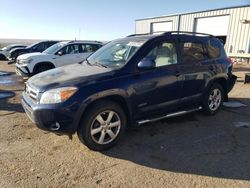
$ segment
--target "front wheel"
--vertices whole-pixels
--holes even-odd
[[[7,60],[5,56],[6,55],[0,54],[0,60]]]
[[[224,90],[220,84],[217,83],[216,82],[204,96],[203,101],[203,110],[206,114],[211,115],[213,115],[217,113],[221,107],[223,103],[224,99]]]
[[[36,68],[34,72],[36,74],[49,70],[53,68],[52,66],[48,65],[44,64],[46,65],[41,65]]]
[[[121,107],[117,104],[109,101],[100,101],[93,105],[86,113],[82,119],[79,126],[77,131],[79,139],[84,144],[89,148],[93,150],[99,151],[107,149],[113,146],[120,138],[123,134],[125,130],[126,124],[126,117],[124,112]]]

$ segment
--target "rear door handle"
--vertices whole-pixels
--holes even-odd
[[[176,71],[175,74],[176,77],[179,77],[181,75],[180,71]]]
[[[214,66],[212,65],[210,65],[209,68],[210,71],[214,71]]]

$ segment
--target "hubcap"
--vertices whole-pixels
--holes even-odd
[[[121,126],[121,122],[120,118],[116,112],[109,110],[111,111],[105,111],[97,115],[93,121],[91,127],[91,136],[94,142],[95,142],[102,145],[107,144],[115,140],[115,139],[118,135],[120,131]]]
[[[211,93],[209,97],[209,102],[208,100],[209,107],[211,111],[216,111],[219,107],[221,103],[222,98],[221,91],[218,89],[214,89]]]

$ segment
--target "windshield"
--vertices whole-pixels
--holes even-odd
[[[27,49],[31,48],[36,45],[40,43],[41,42],[37,42],[37,43],[32,44],[26,47]]]
[[[1,49],[1,50],[5,51],[3,50],[7,50],[7,51],[11,49],[11,48],[14,46],[10,45],[8,46],[7,46]]]
[[[57,43],[48,48],[44,51],[42,52],[48,54],[53,54],[58,51],[61,47],[65,46],[66,43],[64,41],[63,43],[61,42],[59,43]]]
[[[114,41],[107,44],[101,48],[92,55],[87,59],[88,63],[92,65],[101,65],[101,66],[115,69],[123,67],[128,61],[135,53],[145,42],[147,40],[133,41],[123,41],[119,40],[121,41]]]

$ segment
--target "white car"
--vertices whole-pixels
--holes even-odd
[[[1,49],[0,50],[0,60],[6,60],[9,55],[9,52],[13,49],[18,48],[22,48],[26,47],[26,45],[18,44],[14,44],[7,46]]]
[[[71,64],[79,63],[83,61],[91,54],[104,45],[100,42],[94,41],[65,41],[61,42],[55,44],[47,49],[41,53],[31,53],[18,56],[16,63],[16,72],[17,74],[25,77],[29,77],[36,74],[50,69],[59,67]]]

